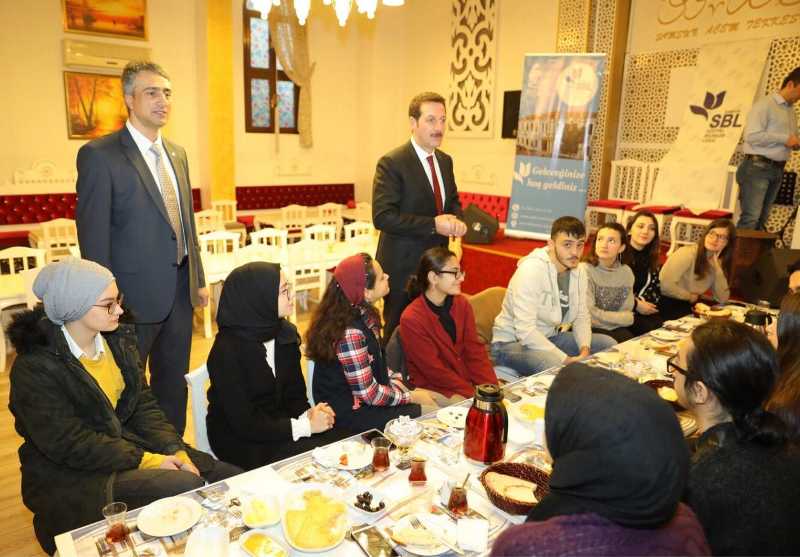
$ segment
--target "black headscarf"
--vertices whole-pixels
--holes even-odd
[[[673,518],[687,480],[689,463],[688,450],[674,412],[652,389],[612,371],[576,363],[563,368],[554,381],[548,395],[545,412],[545,424],[548,447],[553,458],[553,471],[550,481],[550,493],[528,514],[528,520],[541,521],[560,515],[594,513],[622,526],[636,528],[657,528]]]
[[[263,262],[252,262],[234,269],[225,280],[218,309],[217,320],[220,331],[233,334],[238,337],[263,343],[276,338],[281,328],[282,319],[278,315],[278,302],[280,278],[280,268],[278,264]]]

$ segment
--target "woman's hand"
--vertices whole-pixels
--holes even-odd
[[[696,303],[699,299],[700,295],[699,294],[691,293],[688,301],[692,304]]]
[[[654,304],[645,300],[642,298],[637,298],[636,307],[636,312],[643,315],[650,315],[654,314],[658,312],[658,307]]]
[[[312,434],[326,431],[332,428],[335,420],[335,413],[329,406],[327,403],[319,403],[308,410],[308,417]]]
[[[164,459],[159,467],[160,469],[173,470],[183,470],[199,476],[199,471],[191,462],[187,463],[182,460],[176,455],[165,455]]]

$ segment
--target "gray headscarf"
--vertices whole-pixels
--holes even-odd
[[[47,317],[58,326],[79,319],[89,311],[109,284],[115,280],[113,274],[106,268],[94,262],[73,257],[69,257],[58,262],[49,264],[42,268],[34,281],[33,290],[37,297],[42,300]]]

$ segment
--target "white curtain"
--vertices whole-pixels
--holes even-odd
[[[298,129],[301,147],[309,148],[313,145],[311,122],[311,79],[315,65],[310,63],[309,59],[307,35],[305,27],[300,25],[296,17],[293,0],[285,0],[278,6],[271,9],[269,16],[269,25],[271,41],[278,60],[284,71],[296,86],[300,87],[298,114]]]

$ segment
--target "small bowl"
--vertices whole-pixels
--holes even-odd
[[[487,467],[480,476],[480,482],[484,487],[488,497],[495,506],[510,514],[519,515],[525,515],[536,505],[520,502],[510,498],[496,491],[486,482],[485,477],[489,472],[495,472],[523,479],[535,483],[537,487],[534,493],[537,500],[541,501],[549,492],[549,475],[543,471],[531,465],[517,462],[498,462]]]
[[[660,396],[659,389],[665,387],[675,389],[673,380],[663,379],[653,379],[643,383],[653,389],[659,396],[662,400],[668,403],[677,411],[682,411],[686,410],[678,401],[677,399],[674,401],[666,399]]]

